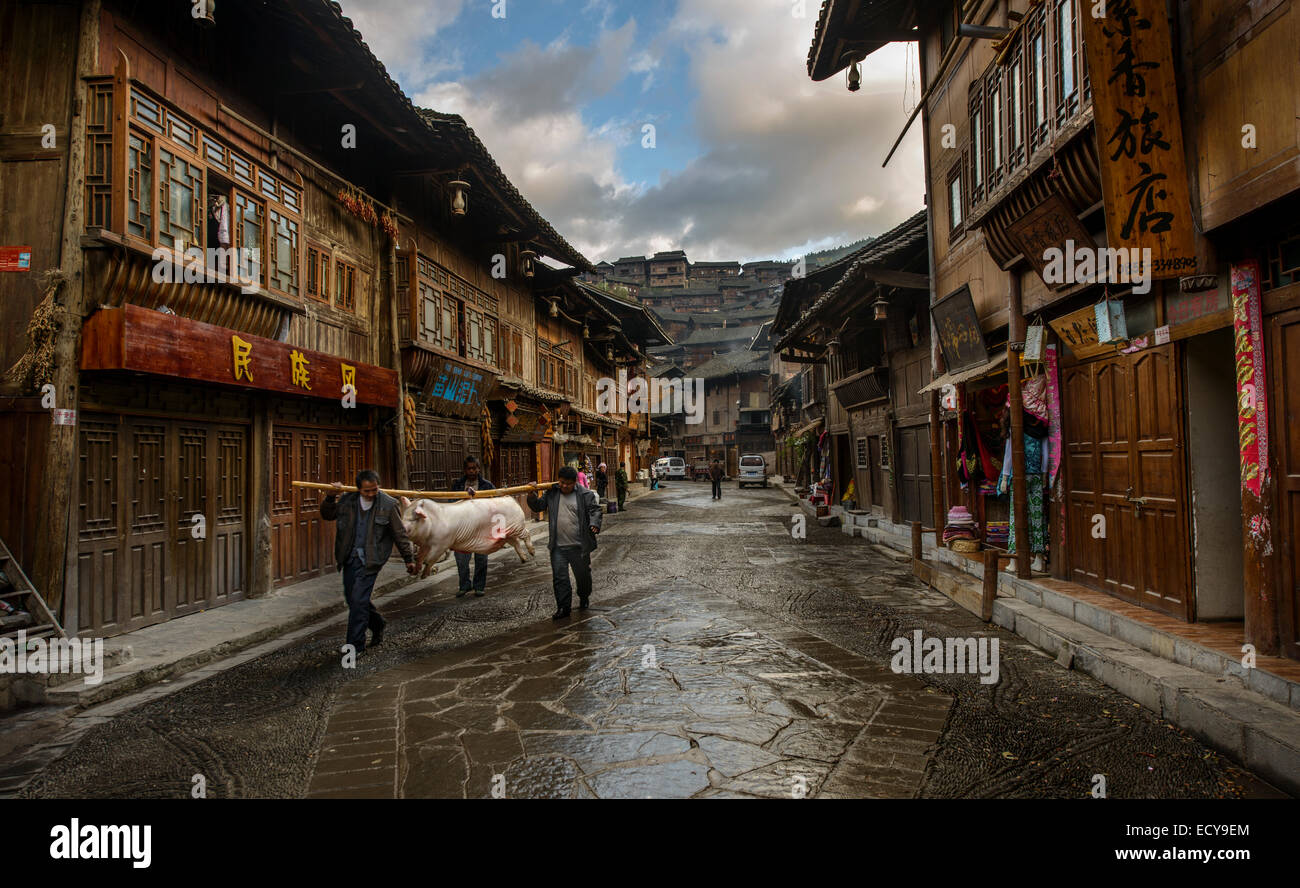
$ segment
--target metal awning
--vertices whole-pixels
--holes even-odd
[[[921,389],[918,393],[923,394],[941,388],[946,385],[954,385],[966,382],[1001,371],[1007,360],[1007,355],[1005,351],[1001,351],[985,363],[975,367],[953,373],[944,374]]]

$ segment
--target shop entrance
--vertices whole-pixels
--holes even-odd
[[[246,582],[247,431],[244,426],[87,412],[78,424],[79,479],[77,577],[79,634],[114,635],[242,598]],[[195,527],[203,526],[205,539],[195,537]]]
[[[1174,343],[1124,355],[1116,355],[1062,368],[1064,461],[1066,466],[1067,550],[1069,578],[1133,603],[1188,620],[1192,617],[1188,577],[1189,558],[1182,387]]]

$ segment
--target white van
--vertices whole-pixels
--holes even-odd
[[[668,479],[678,479],[685,480],[687,477],[687,470],[685,460],[681,457],[669,457],[659,460],[656,464],[662,473],[660,477]],[[660,468],[660,463],[666,464]]]
[[[759,484],[764,488],[768,487],[766,469],[766,462],[763,456],[758,454],[745,454],[740,457],[739,464],[738,487],[742,488],[748,484]]]

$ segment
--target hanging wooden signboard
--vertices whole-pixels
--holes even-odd
[[[1165,0],[1110,0],[1100,17],[1085,12],[1080,17],[1093,93],[1093,110],[1100,156],[1109,247],[1151,251],[1151,276],[1158,279],[1194,274],[1197,268],[1181,123]]]
[[[1114,345],[1100,343],[1096,321],[1095,306],[1088,306],[1084,308],[1049,322],[1053,329],[1076,357],[1081,360],[1100,354],[1114,351]]]
[[[938,333],[948,374],[986,364],[989,358],[969,287],[964,285],[956,291],[935,303],[931,308],[934,325]]]
[[[1060,290],[1073,286],[1072,279],[1049,282],[1045,272],[1050,261],[1048,250],[1054,247],[1064,255],[1070,255],[1082,249],[1095,249],[1095,243],[1067,201],[1058,192],[1054,192],[1008,227],[1006,233],[1008,237],[1020,250],[1027,261],[1050,288]]]

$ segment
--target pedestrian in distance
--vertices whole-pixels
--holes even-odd
[[[596,548],[602,520],[598,497],[595,492],[577,485],[577,472],[572,466],[566,466],[558,471],[558,482],[538,498],[535,483],[527,498],[529,509],[548,513],[549,529],[548,545],[552,570],[553,589],[557,605],[553,620],[563,619],[571,614],[572,588],[569,575],[571,570],[576,580],[580,610],[588,609],[592,589],[590,553]]]
[[[388,560],[395,544],[401,554],[409,574],[417,573],[414,548],[408,538],[403,524],[400,503],[379,489],[380,477],[375,471],[367,469],[357,473],[355,491],[347,492],[342,482],[334,481],[331,486],[338,492],[329,495],[321,503],[320,514],[323,519],[336,521],[335,561],[343,577],[344,597],[349,609],[346,640],[359,655],[366,649],[366,629],[371,631],[371,646],[381,644],[386,623],[371,601],[376,576]]]
[[[624,511],[628,488],[628,473],[626,469],[627,464],[623,463],[617,471],[615,477],[615,483],[617,502],[617,508],[619,512]]]
[[[719,460],[715,459],[712,464],[709,473],[712,484],[712,500],[721,500],[721,483],[725,473],[721,465]]]
[[[649,470],[650,490],[658,490],[658,472],[656,466],[652,463]]]
[[[599,464],[595,473],[596,489],[598,496],[603,500],[607,498],[607,488],[608,482],[607,465],[603,462]]]
[[[471,553],[463,552],[453,552],[459,575],[459,583],[456,597],[462,597],[472,590],[476,598],[485,595],[488,563],[488,555],[479,553],[472,553],[474,568],[472,578],[470,572]],[[494,485],[488,480],[482,477],[479,462],[474,456],[467,456],[464,462],[464,474],[453,483],[449,490],[457,492],[468,492],[472,495],[479,491],[494,489]]]
[[[579,468],[576,471],[577,484],[582,487],[589,488],[588,477],[586,472]]]

